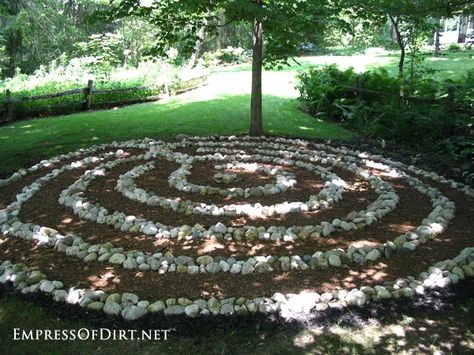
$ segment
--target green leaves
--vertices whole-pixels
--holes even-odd
[[[290,57],[298,54],[300,44],[308,37],[316,33],[322,36],[325,23],[337,15],[339,9],[330,1],[306,0],[285,1],[281,0],[265,0],[260,7],[255,1],[229,0],[171,0],[155,1],[151,7],[141,6],[139,0],[123,0],[114,6],[111,13],[114,18],[133,15],[142,17],[154,24],[157,30],[158,43],[159,47],[158,52],[163,52],[167,46],[176,46],[177,41],[181,43],[181,49],[186,53],[191,53],[198,29],[207,21],[207,34],[215,34],[217,29],[223,25],[218,19],[217,13],[223,13],[227,22],[235,21],[248,23],[251,30],[250,22],[255,18],[260,18],[263,22],[263,27],[265,42],[265,62],[270,63],[282,63]]]

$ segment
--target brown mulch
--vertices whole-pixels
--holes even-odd
[[[156,165],[160,168],[152,170],[149,174],[145,174],[136,180],[137,186],[165,197],[185,200],[189,199],[195,202],[219,205],[227,204],[258,203],[268,205],[290,201],[307,201],[310,195],[317,193],[325,186],[314,174],[299,168],[284,168],[297,176],[298,184],[284,193],[267,196],[250,198],[235,198],[210,195],[205,196],[177,191],[168,185],[167,178],[177,165],[161,159]],[[344,170],[335,172],[343,179],[349,182],[349,190],[343,196],[343,200],[337,203],[337,212],[332,205],[326,211],[316,211],[305,213],[291,213],[286,215],[253,220],[248,217],[236,217],[200,215],[192,215],[186,216],[185,224],[192,225],[198,223],[206,227],[213,225],[220,221],[229,226],[255,225],[269,227],[273,225],[294,225],[317,224],[324,220],[328,220],[345,215],[354,210],[360,210],[376,199],[378,195],[372,190],[366,181]],[[86,195],[90,201],[98,202],[107,209],[112,210],[111,206],[121,206],[121,210],[127,214],[160,222],[167,225],[183,225],[183,215],[166,209],[149,207],[144,208],[144,205],[126,198],[114,190],[117,178],[120,174],[133,168],[136,163],[130,163],[111,170],[103,177],[99,177],[89,185]],[[209,171],[195,167],[192,182],[199,185],[204,184],[209,177]]]
[[[215,169],[215,165],[219,165],[219,161],[203,161],[193,165],[190,176],[188,177],[188,181],[193,183],[197,180],[199,181],[199,185],[205,185],[214,186],[223,189],[231,187],[234,188],[244,188],[242,189],[273,183],[275,179],[271,175],[260,172],[253,173],[241,168]],[[214,180],[214,175],[217,173],[233,173],[237,175],[237,179],[228,184],[223,183],[219,183]],[[150,176],[149,179],[143,179],[147,184],[151,180],[159,180],[154,176]],[[156,195],[162,193],[161,189],[156,189],[156,185],[154,185]],[[275,167],[267,164],[261,164],[262,167],[270,168]],[[222,198],[218,202],[222,203]]]
[[[74,215],[70,209],[60,205],[57,201],[60,191],[80,176],[80,171],[62,174],[52,182],[36,193],[35,197],[23,205],[20,215],[21,220],[25,222],[34,222],[57,228],[62,234],[73,233],[92,243],[100,243],[111,241],[114,245],[133,250],[141,250],[151,252],[171,250],[175,255],[185,255],[194,256],[203,254],[240,256],[270,254],[311,254],[318,250],[342,247],[347,248],[349,244],[356,242],[360,245],[371,245],[393,239],[400,234],[415,227],[431,212],[431,205],[427,197],[400,183],[395,182],[401,201],[397,209],[380,220],[363,229],[346,233],[334,233],[331,238],[322,238],[296,241],[292,243],[267,241],[249,242],[230,242],[224,243],[214,240],[182,241],[178,242],[130,233],[125,233],[107,226],[82,220]],[[120,206],[121,210],[130,214],[141,213],[145,210],[141,204],[127,199],[113,190],[115,178],[105,176],[108,182],[100,184],[94,192],[103,207]],[[329,220],[355,210],[364,208],[369,202],[361,197],[357,200],[351,196],[352,192],[347,192],[343,200],[333,208],[320,213],[318,220],[313,219],[312,224],[324,219]],[[183,216],[165,209],[148,209],[146,217],[155,220],[162,220],[167,213],[176,219],[171,222],[183,223]],[[296,223],[306,223],[306,221],[291,220]],[[186,223],[193,224],[187,216]],[[363,194],[365,191],[357,191],[353,193]],[[412,196],[417,196],[417,200],[413,202]],[[37,208],[48,205],[47,209]],[[217,217],[211,223],[217,223]],[[89,190],[87,195],[93,195]],[[203,220],[196,221],[203,224]],[[294,218],[299,215],[293,214]]]
[[[464,248],[472,245],[474,205],[473,201],[468,201],[464,195],[449,190],[445,192],[448,197],[455,201],[459,211],[447,233],[418,247],[416,251],[402,256],[398,255],[367,266],[352,265],[351,268],[331,268],[327,270],[284,273],[280,272],[248,275],[244,276],[224,274],[211,275],[205,274],[194,275],[178,274],[168,274],[160,275],[154,272],[141,272],[126,270],[120,267],[109,267],[97,262],[85,266],[82,261],[63,255],[59,255],[53,250],[32,248],[32,243],[4,237],[0,247],[0,254],[14,262],[23,262],[45,272],[50,278],[64,281],[66,285],[97,288],[103,289],[109,292],[134,292],[142,298],[153,300],[174,297],[185,297],[192,298],[217,296],[222,297],[244,297],[271,296],[274,292],[295,293],[304,290],[323,292],[338,288],[350,288],[378,284],[401,277],[416,276],[438,261],[454,257]]]
[[[11,238],[0,238],[0,258],[18,262],[23,262],[46,273],[49,278],[63,281],[67,286],[96,287],[111,292],[131,292],[150,300],[184,296],[190,298],[217,296],[221,297],[242,296],[246,297],[269,296],[278,291],[285,293],[306,290],[326,291],[335,288],[348,288],[378,283],[409,275],[415,276],[436,262],[457,255],[463,248],[472,246],[474,203],[464,195],[441,185],[436,186],[457,205],[456,216],[447,232],[435,240],[422,245],[415,252],[374,263],[370,267],[354,265],[349,268],[331,268],[325,271],[313,271],[285,273],[281,272],[240,276],[226,274],[210,275],[192,275],[170,274],[160,275],[154,272],[141,272],[126,270],[120,267],[112,267],[96,262],[86,265],[80,260],[60,254],[50,249],[33,247],[33,243]],[[358,240],[362,243],[379,242],[389,239],[417,225],[432,210],[428,198],[400,182],[393,182],[401,199],[397,209],[369,227],[359,231],[337,235],[333,238],[313,240],[279,245],[273,242],[252,244],[230,243],[223,245],[216,242],[180,244],[169,242],[162,244],[147,237],[122,233],[99,224],[83,221],[77,218],[66,208],[57,203],[59,192],[77,178],[82,172],[76,171],[62,175],[40,190],[33,199],[25,204],[20,217],[25,222],[32,221],[57,228],[63,232],[74,232],[92,242],[110,241],[128,249],[143,249],[151,252],[164,248],[171,250],[176,254],[196,255],[206,253],[214,255],[289,254],[302,254],[332,247],[344,247],[350,242]],[[0,190],[0,201],[8,204],[27,182],[25,178]],[[343,201],[351,201],[350,192],[346,192]],[[341,215],[339,203],[333,210]],[[112,206],[125,207],[116,200]],[[320,214],[325,215],[329,210]]]

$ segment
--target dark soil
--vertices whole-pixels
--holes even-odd
[[[380,283],[409,275],[416,276],[437,261],[453,257],[466,247],[472,246],[474,203],[464,195],[441,185],[437,185],[445,195],[456,203],[457,211],[448,231],[434,240],[422,245],[414,252],[363,266],[354,265],[349,268],[331,268],[325,271],[279,272],[241,276],[225,274],[207,275],[158,274],[154,272],[141,272],[126,270],[120,267],[113,267],[96,262],[86,265],[81,261],[45,248],[39,249],[29,242],[11,238],[2,238],[0,249],[1,258],[24,263],[47,274],[49,278],[63,281],[68,286],[78,285],[82,287],[100,288],[108,292],[133,292],[145,299],[154,300],[172,297],[207,298],[212,296],[225,297],[245,297],[270,296],[275,292],[289,293],[304,290],[326,291],[338,288],[349,288]],[[338,238],[311,240],[293,244],[279,245],[272,243],[243,244],[235,243],[227,246],[187,245],[167,245],[166,249],[193,255],[201,254],[210,248],[213,255],[239,254],[294,253],[303,254],[333,246],[345,246],[350,239],[368,242],[379,242],[390,238],[418,224],[429,212],[431,207],[427,198],[401,183],[394,183],[401,200],[398,208],[373,225],[358,232],[343,234]],[[150,243],[150,237],[122,234],[104,226],[79,220],[67,209],[56,202],[59,192],[77,178],[80,171],[63,175],[40,190],[22,209],[21,220],[38,222],[68,232],[78,232],[89,240],[98,242],[108,240],[130,249],[138,249],[148,243],[150,252],[161,248]],[[19,184],[13,184],[0,190],[0,200],[6,203],[15,196],[14,190],[24,186],[26,179]],[[102,185],[103,191],[94,191],[103,203],[106,195],[112,195],[107,184],[112,184],[113,176],[106,176]],[[129,207],[114,197],[114,205],[124,209]],[[348,195],[344,201],[352,201]],[[339,211],[340,205],[333,209]],[[355,208],[356,201],[351,208]]]

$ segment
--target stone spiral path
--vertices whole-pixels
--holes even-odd
[[[95,146],[41,162],[0,181],[0,241],[0,283],[11,282],[20,293],[45,292],[56,300],[132,320],[151,314],[200,316],[266,313],[277,312],[284,316],[347,306],[359,306],[389,298],[411,298],[432,288],[448,286],[474,275],[473,221],[472,217],[474,190],[468,186],[399,162],[342,147],[281,138],[249,137],[181,137],[170,143],[148,139]]]

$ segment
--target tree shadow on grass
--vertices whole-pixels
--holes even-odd
[[[168,102],[161,102],[133,105],[114,110],[98,111],[38,119],[31,119],[26,122],[17,123],[0,127],[0,150],[4,153],[0,161],[0,176],[4,176],[35,161],[50,157],[83,147],[99,144],[147,137],[158,138],[171,138],[180,133],[191,135],[225,135],[248,134],[250,115],[249,105],[250,101],[249,95],[213,95],[209,97],[198,97],[180,100],[173,99]],[[277,96],[265,95],[263,102],[264,130],[269,135],[285,135],[323,139],[347,139],[351,137],[350,133],[337,124],[318,120],[300,111],[296,100]]]
[[[3,288],[0,297],[0,328],[6,331],[15,326],[13,320],[21,321],[21,327],[33,329],[44,327],[82,327],[105,327],[111,329],[172,329],[171,341],[162,343],[136,342],[119,343],[121,353],[132,350],[137,353],[162,353],[166,354],[191,352],[207,354],[362,354],[425,353],[446,353],[463,354],[472,353],[474,346],[474,301],[473,294],[474,280],[470,279],[449,290],[436,290],[416,299],[374,303],[363,308],[354,308],[316,313],[308,317],[296,316],[290,320],[285,320],[280,317],[256,315],[251,317],[216,317],[191,319],[184,317],[147,317],[135,323],[129,323],[118,319],[104,318],[101,314],[85,311],[74,306],[55,303],[44,295],[20,297],[48,309],[46,314],[27,303],[20,301]],[[51,345],[31,342],[27,349],[39,351]],[[83,343],[81,350],[96,349],[96,343]],[[6,346],[15,345],[4,331],[2,337]],[[3,310],[1,304],[17,306],[15,310]],[[78,345],[58,344],[58,350]],[[109,353],[118,345],[112,342]]]

